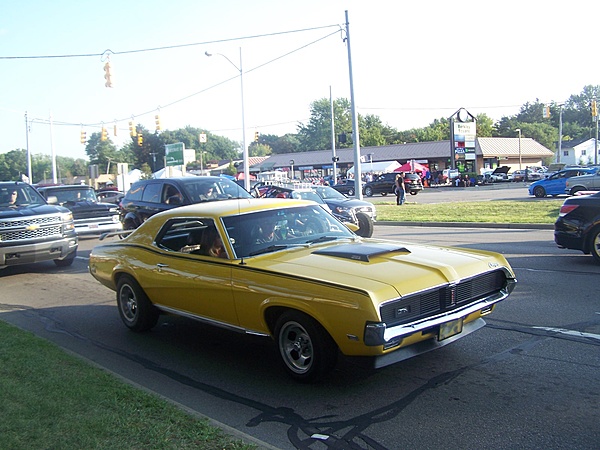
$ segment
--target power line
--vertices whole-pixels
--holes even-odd
[[[167,46],[121,51],[113,51],[108,49],[100,53],[74,54],[56,55],[15,56],[0,56],[0,59],[6,60],[13,59],[42,59],[65,58],[98,57],[107,54],[119,55],[137,53],[165,50],[187,47],[244,40],[283,35],[335,27],[341,30],[341,26],[337,24],[301,29],[247,36],[208,41]]]

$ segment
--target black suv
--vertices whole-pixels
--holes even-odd
[[[135,229],[149,217],[157,213],[170,209],[181,206],[211,201],[234,199],[253,198],[250,194],[235,182],[224,177],[191,176],[187,177],[142,180],[133,184],[121,202],[121,221],[125,230]]]
[[[38,188],[38,191],[51,203],[56,203],[69,209],[73,214],[75,229],[78,235],[100,234],[110,232],[120,231],[122,227],[120,220],[119,210],[116,204],[112,203],[103,203],[98,200],[95,190],[92,187],[84,185],[64,185],[62,186],[51,186]]]
[[[75,232],[72,213],[67,209],[59,206],[49,205],[41,194],[27,183],[19,182],[0,182],[0,269],[10,266],[52,260],[57,266],[62,267],[71,265],[75,259],[78,246],[78,239]]]
[[[388,194],[394,194],[395,182],[398,172],[394,172],[390,173],[385,173],[380,175],[372,181],[367,183],[363,186],[363,194],[370,197],[378,193],[384,196]],[[424,188],[423,187],[420,176],[414,173],[405,173],[405,185],[406,191],[412,195],[415,195]]]

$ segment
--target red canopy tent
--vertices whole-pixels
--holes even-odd
[[[410,161],[406,163],[395,169],[394,172],[427,172],[429,169],[425,166],[415,161]]]

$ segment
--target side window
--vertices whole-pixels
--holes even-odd
[[[138,201],[142,199],[142,197],[144,190],[144,184],[139,184],[138,186],[134,185],[127,193],[127,199],[133,201]]]
[[[224,258],[228,257],[220,236],[213,220],[209,218],[188,218],[173,220],[167,223],[164,230],[157,241],[157,245],[162,248],[176,252]]]
[[[142,197],[142,201],[146,202],[155,203],[160,203],[161,199],[162,183],[148,183],[145,188]]]
[[[164,185],[162,199],[161,203],[172,205],[182,205],[183,196],[177,188],[177,187],[169,183],[165,183]]]

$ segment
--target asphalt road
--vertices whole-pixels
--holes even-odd
[[[222,424],[229,431],[235,430],[276,449],[397,449],[494,448],[597,449],[600,438],[598,423],[600,400],[600,308],[596,287],[600,269],[589,257],[573,251],[558,249],[552,241],[552,230],[512,229],[444,228],[376,226],[375,236],[439,245],[456,245],[502,252],[516,271],[519,283],[514,293],[486,318],[488,326],[446,347],[378,371],[363,368],[350,361],[342,360],[331,378],[318,385],[302,385],[289,380],[280,366],[275,345],[268,340],[238,335],[179,318],[164,317],[150,333],[138,334],[128,331],[119,320],[114,293],[98,284],[87,272],[88,251],[98,242],[94,239],[82,239],[80,253],[72,268],[56,268],[51,262],[0,270],[0,318],[52,341],[125,379]],[[516,186],[495,193],[490,189],[491,199],[507,195]],[[419,194],[419,200],[440,195],[441,191]],[[443,195],[459,195],[456,190]]]

